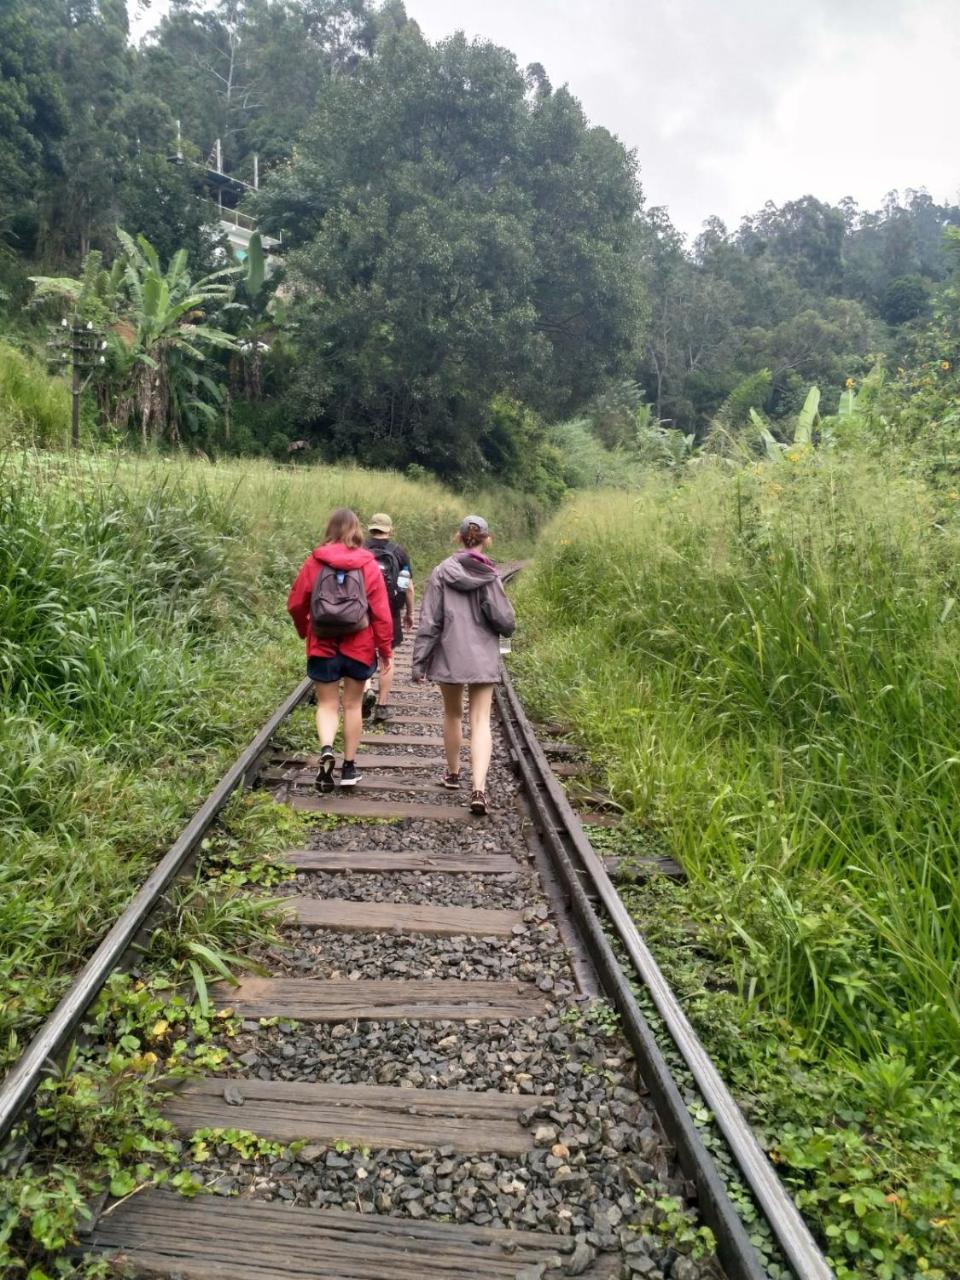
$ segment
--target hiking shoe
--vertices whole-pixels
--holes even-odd
[[[332,746],[324,746],[320,754],[320,764],[316,776],[315,785],[319,792],[331,792],[334,788],[333,772],[336,758]]]
[[[392,718],[392,709],[386,704],[377,704],[373,711],[372,720],[374,724],[382,723],[386,723]]]
[[[374,689],[369,689],[364,692],[362,699],[362,714],[363,718],[369,718],[377,704],[377,693]]]
[[[445,788],[451,790],[459,789],[460,786],[461,776],[459,772],[449,772],[443,776],[440,784]]]
[[[479,790],[474,790],[471,795],[469,807],[472,814],[482,816],[487,814],[487,806],[484,792]]]
[[[361,780],[362,775],[358,773],[355,762],[351,761],[350,762],[344,761],[341,769],[340,788],[353,787]]]

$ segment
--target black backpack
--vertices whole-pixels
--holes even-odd
[[[311,592],[310,603],[310,616],[314,634],[320,639],[334,639],[357,633],[370,625],[368,601],[362,569],[342,569],[323,563]]]
[[[371,542],[366,545],[377,561],[383,576],[391,612],[397,612],[405,597],[405,592],[400,590],[398,584],[402,566],[399,554],[395,544],[391,542],[381,543]]]

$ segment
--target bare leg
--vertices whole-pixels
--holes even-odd
[[[448,771],[454,774],[460,774],[460,751],[462,740],[463,684],[449,684],[441,683],[439,686],[442,694],[444,711],[443,735]]]
[[[474,790],[484,791],[492,753],[491,712],[494,684],[470,684],[469,689],[469,714],[471,731],[470,752],[471,750],[472,786]]]
[[[362,732],[362,700],[365,682],[345,677],[343,681],[344,739],[344,760],[355,760]]]
[[[381,671],[379,679],[378,700],[378,705],[388,705],[394,679],[395,664],[393,664],[385,671]]]
[[[325,683],[315,681],[314,686],[316,701],[316,724],[320,746],[332,746],[339,726],[339,685],[336,681]]]

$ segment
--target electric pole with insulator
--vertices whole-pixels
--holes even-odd
[[[78,448],[80,441],[80,409],[82,393],[96,368],[105,364],[106,359],[104,354],[107,344],[102,332],[95,328],[92,321],[84,321],[76,313],[71,320],[64,318],[61,322],[64,342],[55,344],[61,346],[61,362],[71,364],[71,389],[72,401],[71,424],[71,443],[73,448]]]

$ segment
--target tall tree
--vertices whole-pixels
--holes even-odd
[[[529,387],[526,393],[545,409],[563,414],[582,404],[597,390],[599,378],[617,376],[632,349],[643,302],[639,272],[634,269],[637,229],[634,220],[642,202],[634,158],[606,129],[589,127],[579,102],[565,89],[553,92],[538,79],[524,139],[519,179],[533,212],[532,235],[535,270],[531,288],[538,332],[548,339],[550,356],[546,385],[537,395]]]
[[[252,180],[252,154],[258,154],[264,172],[289,155],[297,138],[309,120],[326,81],[347,74],[369,51],[379,24],[389,22],[390,14],[375,15],[367,0],[218,0],[210,5],[191,0],[176,0],[146,43],[142,55],[146,77],[176,113],[186,137],[207,157],[219,138],[224,170],[248,181]]]
[[[117,188],[127,161],[137,145],[124,128],[123,109],[131,87],[131,55],[128,46],[129,27],[125,0],[53,0],[44,7],[45,21],[55,30],[56,52],[55,64],[67,104],[70,125],[61,147],[63,175],[48,188],[45,203],[42,251],[47,259],[64,260],[82,258],[92,248],[109,244],[118,215]]]
[[[588,129],[578,106],[566,93],[552,101],[548,85],[530,97],[526,79],[507,52],[461,36],[432,47],[412,23],[381,35],[375,55],[360,64],[353,76],[330,80],[292,164],[276,176],[259,205],[297,248],[290,258],[301,324],[301,405],[335,448],[391,463],[411,457],[452,475],[479,464],[493,393],[519,394],[535,408],[568,408],[594,391],[636,328],[637,295],[629,237],[639,199],[631,157],[607,133]]]
[[[43,23],[35,0],[11,0],[0,12],[0,238],[11,236],[13,243],[29,250],[36,210],[36,196],[50,175],[59,172],[58,144],[68,125],[61,81],[54,71],[50,25]]]

